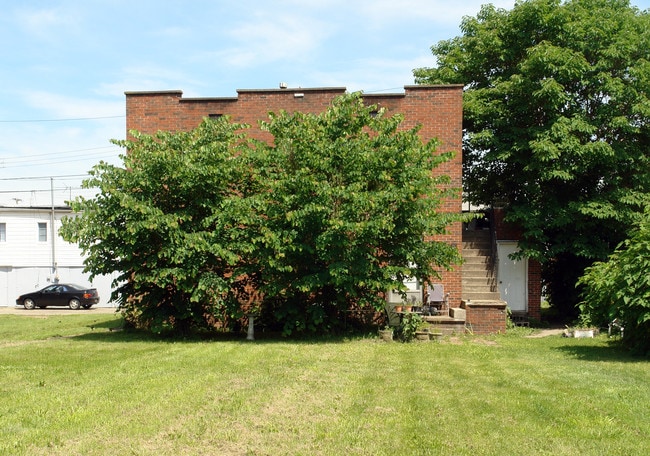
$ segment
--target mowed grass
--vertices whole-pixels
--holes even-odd
[[[120,324],[115,315],[78,314],[43,318],[0,315],[0,455],[502,455],[645,455],[650,450],[650,363],[611,347],[607,339],[567,339],[556,336],[534,339],[523,337],[525,330],[504,336],[449,338],[440,343],[381,343],[376,337],[298,341],[259,337],[254,343],[239,337],[178,341],[107,330]]]

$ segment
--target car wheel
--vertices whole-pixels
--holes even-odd
[[[24,308],[28,310],[31,310],[35,308],[35,304],[33,300],[29,298],[28,298],[23,301]]]
[[[74,298],[69,301],[69,305],[70,309],[75,310],[76,310],[80,309],[81,305],[80,301],[78,299]]]

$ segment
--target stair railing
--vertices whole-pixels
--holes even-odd
[[[489,210],[490,215],[489,220],[490,233],[491,243],[491,269],[494,280],[494,283],[496,287],[496,291],[499,292],[498,281],[498,264],[499,266],[497,235],[497,231],[495,222],[494,217],[494,209]]]

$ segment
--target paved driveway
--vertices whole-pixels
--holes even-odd
[[[93,307],[89,309],[72,310],[67,307],[52,307],[44,309],[39,309],[27,310],[21,306],[4,306],[0,308],[0,315],[7,314],[29,316],[34,317],[52,315],[66,315],[89,314],[107,314],[114,313],[117,309],[114,307]]]

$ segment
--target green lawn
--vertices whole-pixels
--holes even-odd
[[[240,338],[187,341],[171,341],[106,329],[120,324],[114,315],[81,314],[40,318],[0,315],[0,455],[507,455],[647,455],[650,447],[650,363],[610,347],[607,339],[523,338],[522,331],[505,336],[448,339],[440,343],[383,343],[373,337],[301,342],[259,338],[253,343]]]

